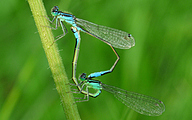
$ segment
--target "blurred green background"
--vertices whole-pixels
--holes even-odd
[[[191,110],[192,102],[192,46],[192,1],[188,0],[179,1],[163,0],[159,1],[155,0],[98,0],[93,1],[87,0],[54,0],[56,1],[48,0],[44,2],[48,15],[51,15],[50,11],[53,6],[58,5],[61,11],[69,11],[77,17],[99,24],[122,30],[132,34],[136,41],[136,46],[128,50],[124,50],[116,49],[121,58],[113,73],[97,78],[106,84],[112,85],[124,89],[155,97],[163,101],[166,107],[165,111],[161,116],[155,117],[144,116],[133,111],[120,102],[111,94],[104,91],[98,98],[91,98],[89,102],[77,103],[79,112],[82,120],[162,120],[188,120],[192,118]],[[66,119],[61,105],[59,96],[55,88],[55,86],[43,48],[27,1],[9,0],[5,1],[0,1],[1,10],[0,17],[0,25],[1,29],[0,36],[0,58],[0,115],[0,119],[7,120],[57,120]],[[109,69],[117,58],[109,46],[99,40],[81,32],[82,39],[79,59],[77,67],[77,76],[83,72],[90,73]],[[57,42],[69,80],[72,74],[72,61],[75,43],[75,39],[70,29],[70,25],[65,24],[69,32],[66,36]],[[61,27],[57,31],[53,31],[55,36],[62,34]]]

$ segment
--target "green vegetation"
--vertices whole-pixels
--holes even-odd
[[[191,112],[192,100],[191,94],[192,88],[192,59],[191,55],[192,47],[192,13],[192,1],[172,1],[168,0],[155,1],[149,0],[145,1],[131,0],[127,0],[113,1],[109,0],[95,1],[78,1],[68,0],[66,1],[43,1],[48,15],[51,15],[50,11],[53,6],[58,5],[61,11],[68,11],[72,13],[77,17],[99,24],[122,30],[132,34],[136,41],[136,46],[128,50],[122,50],[116,49],[120,56],[120,61],[117,65],[113,73],[97,78],[104,83],[118,87],[127,90],[155,97],[163,101],[166,107],[165,113],[158,117],[152,117],[141,115],[128,108],[110,94],[104,91],[98,98],[90,98],[90,102],[76,103],[82,120],[120,120],[118,119],[127,120],[187,120],[192,118]],[[1,60],[0,75],[0,119],[21,120],[57,120],[66,119],[59,95],[56,89],[56,84],[53,79],[53,75],[46,56],[31,10],[27,1],[20,1],[10,0],[4,1],[1,5],[1,20],[0,24],[1,28],[0,37],[1,35],[0,54]],[[116,59],[116,57],[110,47],[95,38],[81,32],[81,46],[78,64],[77,65],[77,76],[83,72],[90,73],[109,69]],[[70,25],[65,24],[68,30],[68,34],[56,43],[58,47],[69,81],[71,82],[72,70],[72,62],[75,43],[75,39],[70,29]],[[61,28],[56,31],[52,30],[55,37],[62,33]]]

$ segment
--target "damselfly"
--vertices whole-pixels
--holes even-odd
[[[63,34],[57,37],[59,38],[54,41],[54,42],[58,40],[64,36],[67,32],[67,30],[63,22],[65,22],[72,25],[71,29],[73,32],[75,36],[76,40],[75,50],[73,62],[73,79],[76,84],[77,82],[77,81],[75,77],[76,73],[76,66],[78,58],[79,49],[80,43],[80,36],[79,31],[85,32],[86,33],[90,35],[99,39],[109,45],[114,52],[116,54],[117,58],[112,67],[108,70],[101,72],[104,74],[112,72],[114,68],[119,60],[120,57],[119,56],[113,47],[119,48],[122,49],[128,49],[134,46],[135,45],[135,41],[131,34],[127,33],[123,31],[111,28],[108,27],[95,24],[82,19],[76,18],[74,15],[60,11],[58,6],[54,6],[51,11],[51,13],[53,16],[54,17],[52,21],[50,22],[53,23],[56,19],[56,26],[52,29],[57,29],[58,25],[60,24],[62,28]]]

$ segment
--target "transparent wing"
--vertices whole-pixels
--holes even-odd
[[[93,36],[98,38],[103,41],[105,41],[109,43],[114,47],[122,49],[128,49],[134,46],[135,45],[135,41],[133,37],[129,34],[123,31],[111,28],[108,27],[95,24],[88,21],[77,18],[76,19],[76,24],[82,28],[82,31],[92,35]]]
[[[103,89],[113,94],[117,99],[123,103],[128,107],[132,109],[141,114],[147,115],[150,116],[158,116],[162,114],[165,110],[165,106],[164,106],[163,102],[155,98],[141,94],[128,91],[112,86],[110,86],[105,84],[101,84]]]

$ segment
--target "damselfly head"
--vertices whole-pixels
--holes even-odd
[[[86,80],[86,73],[82,73],[79,77],[79,80],[83,81]]]
[[[59,7],[58,6],[54,6],[51,11],[51,13],[53,16],[57,16],[58,14]]]

